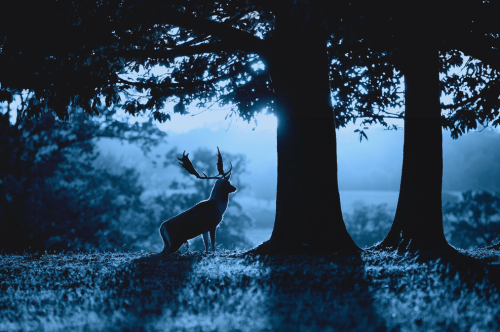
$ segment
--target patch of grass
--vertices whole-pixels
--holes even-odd
[[[149,254],[125,253],[74,253],[55,255],[0,255],[0,331],[100,331],[283,331],[491,331],[500,330],[499,265],[500,251],[470,250],[457,255],[441,258],[378,252],[365,252],[359,255],[243,257],[240,252],[226,251],[210,254],[191,252],[161,257]]]

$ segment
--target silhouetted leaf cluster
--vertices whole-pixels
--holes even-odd
[[[404,110],[399,109],[404,105],[403,74],[405,69],[411,66],[420,59],[407,51],[416,41],[412,36],[423,35],[424,28],[431,31],[430,36],[425,42],[431,47],[438,45],[439,55],[441,89],[443,93],[453,98],[453,104],[443,105],[442,126],[450,131],[453,139],[470,130],[476,129],[478,125],[495,127],[499,124],[500,92],[498,85],[500,69],[499,53],[500,41],[498,37],[500,30],[491,13],[495,12],[493,3],[479,0],[469,2],[466,11],[449,1],[440,2],[440,6],[434,8],[430,11],[426,9],[427,21],[425,28],[418,23],[421,17],[416,11],[408,15],[411,10],[406,4],[396,1],[375,1],[357,0],[350,2],[343,14],[343,23],[331,37],[329,53],[333,60],[331,66],[333,81],[332,88],[335,102],[334,107],[337,122],[337,126],[344,126],[350,121],[361,119],[361,125],[380,123],[386,127],[385,118],[404,118]],[[428,7],[422,4],[417,10]]]
[[[159,3],[130,0],[63,3],[53,0],[35,4],[25,1],[10,2],[6,9],[9,13],[0,24],[0,61],[1,81],[0,100],[11,100],[13,95],[22,96],[21,113],[30,117],[53,110],[61,119],[69,118],[68,106],[83,108],[88,114],[98,114],[100,105],[122,105],[127,112],[133,115],[151,110],[151,117],[161,122],[169,120],[172,113],[188,114],[187,106],[196,101],[196,107],[209,108],[213,105],[233,105],[230,114],[237,114],[247,121],[263,109],[274,110],[273,89],[266,58],[272,51],[276,17],[288,16],[305,24],[318,19],[329,37],[330,77],[337,127],[360,118],[362,125],[377,123],[385,125],[388,118],[403,118],[402,69],[419,60],[409,56],[403,51],[419,25],[407,14],[408,8],[397,1],[378,1],[294,2],[284,6],[257,0],[249,1],[231,0],[215,2],[189,1],[168,1]],[[443,92],[453,97],[453,105],[444,105],[443,125],[455,138],[479,124],[497,126],[500,105],[498,84],[500,65],[498,51],[500,45],[494,7],[491,2],[475,0],[468,3],[466,12],[449,0],[430,11],[434,42],[439,44]],[[164,110],[166,103],[174,103],[173,110]],[[449,71],[460,68],[460,74]],[[31,22],[19,26],[18,21]]]
[[[13,94],[23,97],[21,108],[23,115],[30,117],[52,110],[62,119],[68,118],[68,106],[83,108],[88,114],[98,114],[102,102],[107,106],[122,104],[124,109],[133,115],[152,109],[152,117],[162,122],[171,118],[163,109],[167,102],[174,102],[173,113],[188,113],[187,106],[196,100],[199,107],[208,107],[215,102],[221,105],[234,104],[242,117],[249,119],[252,113],[271,106],[269,82],[265,71],[252,68],[260,59],[249,51],[259,39],[254,33],[265,37],[270,34],[273,18],[268,9],[256,12],[257,6],[243,1],[224,1],[220,3],[193,1],[183,2],[171,1],[160,3],[127,0],[123,1],[106,1],[61,3],[57,1],[47,1],[35,5],[22,1],[7,5],[11,15],[0,23],[0,43],[1,47],[0,64],[2,89],[1,98],[8,99]],[[9,29],[21,19],[16,14],[22,12],[22,19],[31,23],[15,29]],[[238,38],[239,42],[227,42],[230,36]],[[224,30],[228,30],[228,38],[224,38]],[[24,96],[20,94],[24,89],[29,93]],[[151,72],[158,69],[163,73]]]

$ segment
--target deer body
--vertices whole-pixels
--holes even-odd
[[[216,229],[223,219],[223,215],[227,208],[228,204],[229,193],[235,192],[237,190],[229,181],[230,175],[226,177],[227,173],[221,172],[222,178],[214,177],[218,179],[214,185],[209,199],[202,201],[186,211],[162,223],[159,230],[161,236],[164,243],[164,248],[162,252],[170,254],[176,252],[183,244],[199,235],[202,235],[206,250],[208,253],[208,233],[210,233],[212,251],[215,251],[215,237]],[[183,156],[184,167],[192,174],[197,175],[196,171],[192,172],[190,167],[191,163],[188,158]],[[207,179],[210,177],[200,177],[198,174],[198,178]],[[222,160],[220,162],[222,169]]]

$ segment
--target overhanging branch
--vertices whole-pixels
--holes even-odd
[[[460,35],[460,37],[446,42],[445,44],[448,49],[458,50],[463,52],[466,55],[476,59],[488,65],[493,69],[500,73],[500,39],[471,33],[467,35]]]
[[[178,83],[162,82],[158,83],[150,82],[135,82],[131,81],[118,77],[117,79],[117,83],[121,83],[141,88],[159,88],[157,87],[166,88],[190,88],[209,84],[213,84],[231,77],[234,76],[234,73],[229,73],[231,74],[222,75],[216,78],[210,80],[204,81],[198,81],[182,83]]]
[[[221,40],[232,44],[234,48],[249,53],[259,53],[263,51],[263,44],[261,39],[245,31],[234,28],[226,23],[222,23],[202,18],[194,17],[193,15],[177,12],[174,13],[168,10],[160,15],[156,15],[159,24],[167,24],[180,27],[215,36]]]
[[[464,47],[460,49],[463,53],[481,61],[482,62],[488,65],[493,69],[498,72],[500,72],[500,51],[488,48],[483,46],[484,47]]]
[[[476,101],[481,98],[481,94],[478,94],[470,98],[464,100],[458,103],[449,105],[445,105],[441,104],[441,108],[444,109],[453,109],[464,106],[470,103],[474,103]]]
[[[198,54],[209,53],[221,52],[225,51],[236,50],[233,44],[225,41],[210,43],[205,43],[198,45],[186,47],[181,46],[176,48],[160,50],[149,50],[135,49],[123,50],[118,52],[118,56],[126,58],[140,58],[163,59],[176,57],[183,56],[189,56]]]

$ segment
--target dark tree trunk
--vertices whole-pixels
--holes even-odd
[[[275,96],[278,122],[277,135],[278,169],[276,213],[274,229],[270,240],[262,245],[257,251],[272,253],[280,253],[327,254],[337,252],[351,252],[360,250],[347,232],[342,216],[337,176],[336,132],[330,94],[326,36],[320,26],[311,24],[305,26],[276,16],[276,30],[267,61],[270,71]]]
[[[395,218],[392,226],[387,236],[376,248],[387,248],[403,250],[452,250],[446,240],[443,231],[442,204],[442,172],[443,168],[442,153],[442,134],[439,77],[439,61],[437,48],[426,40],[419,43],[417,39],[412,39],[412,45],[406,49],[404,61],[407,65],[403,68],[405,77],[405,114],[403,160],[402,174],[399,197]]]

